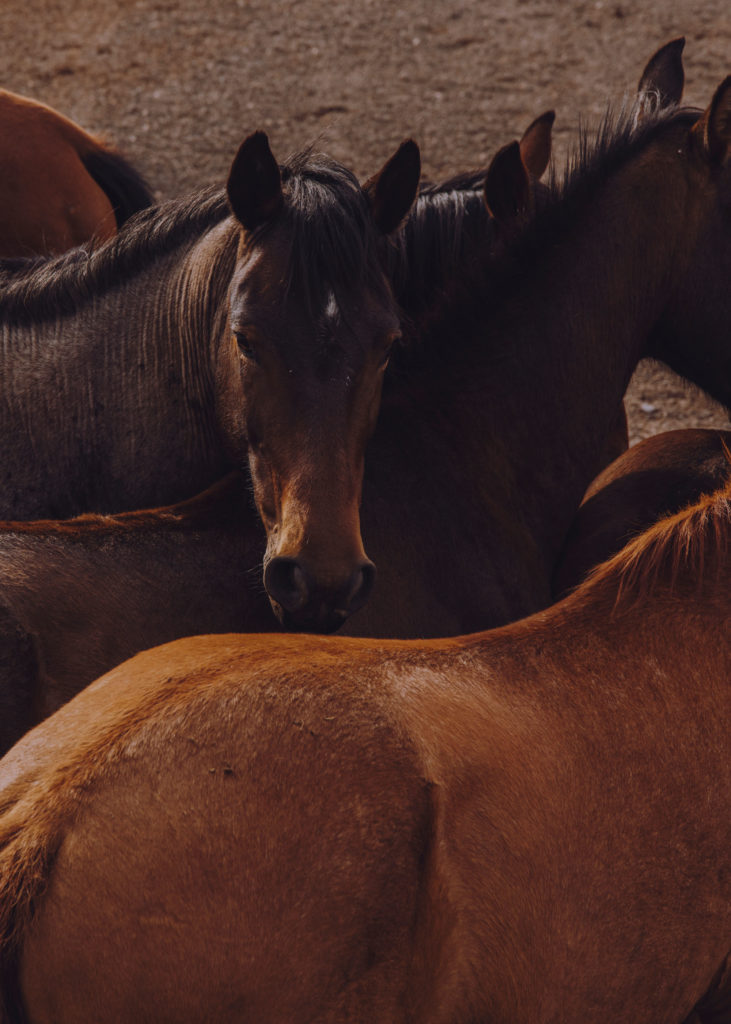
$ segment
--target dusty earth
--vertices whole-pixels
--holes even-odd
[[[224,178],[239,142],[254,128],[267,130],[275,153],[282,156],[320,137],[324,148],[365,177],[377,169],[404,136],[414,136],[421,145],[425,172],[432,178],[484,164],[499,146],[519,134],[534,116],[550,107],[557,111],[554,148],[562,163],[582,124],[595,125],[607,105],[633,90],[645,61],[661,43],[685,34],[686,100],[705,107],[716,85],[731,71],[731,4],[726,0],[651,0],[643,3],[620,0],[430,0],[50,0],[3,0],[0,44],[1,86],[48,102],[89,129],[115,140],[145,173],[161,199]],[[676,426],[727,425],[726,414],[658,366],[641,366],[631,384],[629,406],[632,440]]]

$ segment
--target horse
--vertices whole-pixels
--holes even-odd
[[[0,134],[8,141],[0,153],[0,179],[3,183],[0,207],[0,258],[59,253],[87,242],[100,243],[110,239],[134,213],[153,204],[153,196],[143,177],[119,151],[47,105],[6,90],[0,90]]]
[[[552,603],[552,578],[570,526],[587,488],[602,466],[602,454],[630,377],[642,357],[658,358],[729,407],[731,402],[728,350],[731,261],[728,80],[720,84],[705,112],[675,106],[683,90],[682,41],[673,41],[649,61],[639,102],[603,125],[595,141],[585,139],[564,180],[549,182],[549,192],[531,213],[531,187],[515,144],[498,153],[484,191],[500,232],[515,233],[489,263],[467,265],[425,320],[416,345],[396,349],[387,375],[377,425],[367,448],[361,514],[363,542],[380,568],[369,604],[345,625],[350,635],[392,637],[455,635],[512,621]],[[644,102],[649,91],[672,101],[668,107]]]
[[[271,631],[279,628],[257,570],[267,538],[249,500],[242,477],[234,473],[196,498],[162,508],[111,515],[83,515],[72,519],[0,523],[0,755],[24,733],[101,674],[141,650],[195,632]],[[421,183],[415,205],[404,224],[386,241],[385,268],[408,335],[413,337],[423,313],[425,294],[448,288],[454,261],[465,258],[470,245],[475,259],[490,245],[492,222],[480,190],[488,167],[438,184]],[[550,158],[553,112],[549,111],[533,121],[521,138],[520,152],[537,190]]]
[[[197,497],[165,508],[106,516],[89,514],[69,520],[0,523],[0,756],[30,728],[47,717],[88,683],[139,651],[187,635],[199,633],[268,632],[281,627],[272,612],[261,578],[261,551],[266,541],[263,525],[251,512],[247,478],[235,471]],[[242,519],[252,519],[247,530],[241,528]]]
[[[702,496],[716,491],[727,477],[731,463],[731,431],[703,429],[684,429],[665,432],[643,440],[615,461],[592,482],[572,523],[554,575],[553,589],[556,597],[565,595],[586,577],[593,568],[607,560],[632,539],[660,519],[700,500]]]
[[[377,413],[385,365],[400,328],[398,314],[382,264],[382,237],[397,228],[415,196],[419,178],[419,151],[412,141],[405,142],[364,189],[340,163],[305,151],[279,169],[264,133],[256,132],[243,141],[233,162],[225,193],[216,188],[140,213],[124,232],[94,251],[79,250],[0,273],[1,428],[5,438],[0,485],[0,514],[6,519],[63,518],[86,511],[111,512],[164,505],[196,494],[236,467],[247,467],[257,510],[266,528],[265,585],[275,613],[291,627],[332,630],[367,599],[375,569],[363,550],[358,521],[364,447]]]
[[[562,602],[517,623],[467,637],[417,641],[242,635],[188,637],[138,655],[101,678],[21,740],[0,763],[0,981],[6,1022],[136,1020],[437,1022],[487,1020],[500,1024],[582,1024],[589,1019],[631,1024],[722,1024],[731,1014],[731,606],[731,479],[721,491],[648,530]]]

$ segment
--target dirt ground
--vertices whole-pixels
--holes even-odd
[[[324,148],[364,177],[378,168],[404,136],[414,136],[421,146],[425,173],[434,178],[484,164],[499,146],[520,134],[533,117],[550,107],[556,109],[555,153],[562,163],[582,123],[595,125],[607,105],[633,90],[645,61],[661,43],[685,34],[686,100],[705,107],[716,85],[731,71],[731,4],[726,0],[589,0],[395,0],[9,0],[3,0],[0,44],[1,86],[48,102],[89,129],[116,141],[143,171],[161,199],[224,178],[239,143],[252,129],[267,130],[275,153],[281,157],[319,137]],[[632,440],[676,426],[726,426],[727,415],[662,368],[642,365],[632,383],[628,400]]]

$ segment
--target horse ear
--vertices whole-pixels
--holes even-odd
[[[692,135],[700,144],[701,149],[710,163],[719,164],[727,157],[731,143],[731,76],[727,76],[717,89],[710,105],[701,118],[692,129]]]
[[[492,160],[487,172],[484,188],[484,196],[489,212],[500,223],[508,223],[531,207],[531,190],[528,172],[522,160],[519,142],[514,141],[501,148]]]
[[[681,101],[684,85],[684,72],[682,60],[685,38],[679,37],[662,46],[648,61],[639,80],[637,92],[639,102],[638,119],[668,106],[677,104]]]
[[[283,204],[283,197],[280,170],[270,148],[266,134],[259,131],[247,137],[241,145],[232,164],[227,183],[228,200],[233,213],[245,229],[250,231],[277,216]]]
[[[555,118],[555,112],[551,110],[539,116],[528,126],[519,143],[521,157],[525,166],[530,174],[536,179],[540,179],[547,169],[551,157],[552,141],[552,128]]]
[[[363,187],[370,201],[373,216],[377,226],[382,233],[389,234],[397,228],[408,212],[416,196],[419,184],[421,169],[419,148],[415,141],[410,139],[403,142],[393,156],[389,159],[380,172],[368,180]]]

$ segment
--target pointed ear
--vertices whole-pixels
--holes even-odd
[[[382,233],[389,234],[397,228],[408,212],[416,196],[421,172],[419,147],[412,139],[403,142],[393,156],[389,159],[380,172],[368,180],[363,187],[369,198],[374,219],[377,226]]]
[[[501,148],[492,160],[487,172],[484,188],[484,194],[488,210],[499,223],[507,223],[513,221],[522,213],[530,209],[532,204],[530,182],[528,172],[522,160],[519,143],[515,141]]]
[[[245,229],[250,231],[278,214],[283,204],[283,198],[280,171],[269,146],[265,132],[255,132],[244,140],[235,157],[228,177],[227,192],[229,203],[233,213]]]
[[[727,76],[717,89],[709,107],[694,127],[691,133],[699,145],[701,151],[710,163],[720,164],[727,158],[731,144],[731,76]]]
[[[684,72],[682,60],[682,54],[685,43],[685,37],[680,37],[669,42],[662,47],[649,59],[640,78],[637,89],[639,102],[638,119],[656,111],[681,102],[684,85]]]
[[[540,179],[547,169],[551,157],[552,141],[552,128],[555,118],[555,112],[551,110],[541,115],[530,124],[524,133],[519,144],[522,160],[529,173],[536,179]]]

